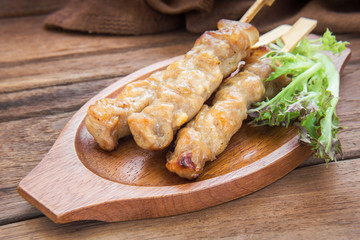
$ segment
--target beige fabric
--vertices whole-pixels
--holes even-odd
[[[72,0],[63,8],[47,17],[45,21],[45,26],[49,28],[61,28],[66,30],[79,31],[93,33],[120,34],[131,34],[135,35],[152,33],[166,31],[180,27],[183,23],[183,19],[181,15],[173,15],[163,14],[155,10],[151,7],[143,0]]]
[[[65,7],[50,15],[45,21],[45,26],[49,28],[61,28],[67,30],[111,34],[146,34],[167,31],[185,26],[188,31],[197,33],[216,28],[217,21],[222,18],[233,19],[240,19],[255,0],[131,0],[71,0]],[[292,24],[300,17],[307,17],[319,20],[315,31],[322,32],[328,27],[335,33],[360,32],[360,1],[354,0],[276,0],[272,7],[264,7],[257,15],[252,22],[261,32],[265,32],[281,24]]]

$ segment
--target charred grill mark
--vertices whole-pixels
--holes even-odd
[[[192,160],[191,161],[192,153],[190,152],[186,153],[180,155],[177,160],[177,164],[182,168],[186,168],[194,170],[196,169],[196,166]]]

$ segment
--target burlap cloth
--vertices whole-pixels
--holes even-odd
[[[240,19],[255,0],[71,0],[65,7],[48,16],[44,23],[47,28],[55,28],[92,33],[115,34],[147,34],[167,31],[185,26],[188,31],[198,33],[216,28],[217,21],[222,18],[233,19]],[[360,0],[276,0],[272,7],[265,6],[251,22],[263,33],[281,24],[292,24],[300,17],[306,17],[318,20],[317,32],[323,32],[327,27],[335,33],[360,32]]]

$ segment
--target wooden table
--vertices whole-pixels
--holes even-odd
[[[144,238],[148,239],[231,238],[241,239],[245,238],[324,239],[356,239],[360,234],[360,120],[360,80],[360,36],[355,34],[339,35],[338,38],[350,41],[353,55],[341,77],[340,100],[337,111],[342,125],[348,127],[339,134],[343,145],[344,159],[326,166],[322,160],[308,159],[298,168],[277,182],[251,195],[214,207],[200,211],[171,217],[113,223],[105,223],[93,221],[56,225],[17,194],[16,187],[20,180],[36,166],[48,151],[69,119],[86,101],[108,85],[128,74],[149,64],[182,54],[189,50],[197,36],[180,30],[155,35],[137,36],[101,36],[43,30],[42,25],[45,15],[35,15],[26,17],[0,18],[0,197],[0,239],[93,239]]]

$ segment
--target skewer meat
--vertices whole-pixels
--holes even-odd
[[[155,150],[162,149],[168,146],[172,140],[175,132],[182,125],[193,118],[203,105],[203,104],[220,84],[223,78],[226,77],[237,68],[239,62],[246,57],[249,52],[250,47],[258,40],[259,34],[255,27],[249,24],[236,21],[224,20],[220,20],[218,24],[218,31],[213,31],[205,32],[196,42],[192,50],[185,55],[184,60],[175,65],[171,65],[164,74],[164,81],[158,86],[156,99],[139,113],[133,113],[128,118],[128,123],[132,134],[137,144],[141,147],[145,149]]]
[[[128,126],[127,119],[131,113],[140,111],[152,102],[156,96],[156,91],[159,83],[163,81],[164,71],[160,71],[153,74],[145,80],[136,81],[125,86],[125,87],[117,98],[106,98],[98,100],[95,104],[90,106],[87,112],[85,123],[87,129],[94,139],[102,149],[110,151],[115,149],[120,138],[130,135],[130,131]]]
[[[201,173],[206,162],[214,160],[216,156],[223,152],[232,137],[240,128],[244,119],[247,117],[247,110],[252,103],[262,100],[265,96],[265,88],[263,82],[270,74],[272,70],[271,64],[271,60],[266,58],[259,60],[258,58],[264,53],[264,49],[260,49],[250,58],[245,61],[247,62],[242,71],[222,84],[216,94],[211,108],[205,104],[195,118],[179,131],[176,141],[176,146],[174,152],[168,155],[166,167],[171,171],[182,177],[189,179],[194,179]],[[270,88],[266,95],[273,95],[273,92],[279,90],[276,88]]]

